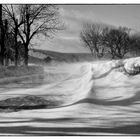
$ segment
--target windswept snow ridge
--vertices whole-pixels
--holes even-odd
[[[59,134],[68,135],[70,134],[75,135],[87,135],[122,134],[140,134],[140,76],[139,72],[140,62],[140,58],[132,58],[124,60],[102,61],[97,61],[90,63],[82,63],[66,64],[59,66],[51,66],[50,69],[47,66],[45,70],[47,74],[47,72],[58,73],[63,76],[60,80],[52,83],[36,87],[37,88],[11,90],[0,93],[0,101],[2,105],[10,105],[10,109],[14,103],[19,106],[18,108],[14,106],[14,109],[7,111],[3,110],[0,114],[0,135],[8,134],[9,135],[15,134],[34,135],[61,135]],[[35,106],[30,107],[35,110],[25,110],[27,103],[27,107],[31,104],[35,105],[38,104],[47,103],[47,107],[43,109],[39,107],[38,110]],[[50,108],[49,102],[54,107]],[[65,76],[62,74],[67,73]],[[16,102],[18,99],[19,103]]]
[[[60,102],[62,103],[57,106],[59,107],[73,104],[82,100],[90,98],[91,99],[108,99],[113,101],[116,100],[120,100],[132,97],[134,92],[137,92],[134,88],[130,86],[126,89],[125,85],[128,80],[131,84],[135,83],[129,75],[134,75],[139,73],[140,71],[140,57],[136,58],[132,58],[124,60],[102,61],[90,63],[80,63],[76,65],[72,65],[70,69],[72,69],[72,71],[65,80],[47,85],[44,85],[38,88],[25,89],[10,91],[4,93],[0,95],[0,99],[3,100],[11,97],[15,97],[29,95],[35,95],[43,97],[45,99],[56,102]],[[116,90],[117,86],[119,86]],[[121,87],[122,84],[123,87]],[[61,69],[63,72],[62,68]]]
[[[133,58],[127,59],[123,61],[125,70],[129,73],[132,74],[139,73],[140,71],[140,57],[136,57],[138,58]]]

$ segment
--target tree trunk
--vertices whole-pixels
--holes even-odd
[[[18,29],[17,24],[18,26],[18,20],[17,18],[15,25],[16,25],[15,30],[14,39],[15,37],[15,66],[19,65],[18,64],[18,46],[17,41]]]
[[[19,65],[18,64],[18,51],[17,44],[15,44],[15,66]]]
[[[1,49],[0,58],[1,60],[0,61],[1,65],[4,65],[4,40],[3,42],[4,39],[2,36],[1,41]],[[3,34],[1,35],[3,36]]]
[[[24,50],[25,48],[24,53],[24,65],[27,66],[28,66],[28,50],[29,52],[28,48],[28,44],[24,44]]]
[[[113,60],[115,57],[114,53],[111,53],[112,57]]]
[[[89,50],[91,51],[91,56],[94,57],[94,55],[93,50]]]
[[[6,55],[5,60],[5,66],[8,66],[9,64],[9,57],[10,56]]]
[[[4,65],[4,46],[3,33],[3,29],[2,16],[2,4],[0,4],[0,43],[1,47],[0,56],[0,64],[3,65]]]
[[[15,30],[15,66],[19,65],[18,64],[18,52],[17,39],[17,30]]]

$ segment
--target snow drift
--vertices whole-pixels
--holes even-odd
[[[24,89],[17,90],[5,92],[0,95],[1,100],[15,96],[14,97],[29,95],[36,95],[44,98],[51,101],[58,102],[58,107],[69,105],[73,104],[85,99],[102,100],[106,100],[106,102],[121,100],[127,99],[133,96],[139,89],[140,88],[135,88],[130,85],[136,85],[140,84],[140,75],[135,75],[140,72],[140,57],[136,58],[132,58],[124,60],[101,61],[97,61],[92,63],[81,63],[69,66],[69,70],[66,71],[71,71],[68,76],[63,80],[56,83],[53,83],[48,85],[44,85],[38,88]],[[131,76],[134,75],[136,76]],[[6,96],[1,96],[4,95]]]

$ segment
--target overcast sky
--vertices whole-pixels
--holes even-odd
[[[80,32],[82,28],[82,24],[87,21],[98,22],[112,25],[117,26],[126,26],[130,28],[135,31],[140,31],[140,5],[59,5],[60,9],[61,18],[62,18],[66,25],[66,30],[60,32],[53,40],[49,41],[42,41],[41,44],[40,48],[48,50],[51,50],[63,52],[89,52],[87,48],[82,47],[79,36]]]

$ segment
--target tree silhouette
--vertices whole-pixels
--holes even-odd
[[[14,35],[15,49],[15,65],[17,65],[18,55],[19,55],[18,48],[18,37],[21,40],[24,47],[24,63],[27,67],[28,63],[28,56],[29,46],[31,42],[34,37],[40,37],[40,35],[42,35],[49,38],[53,35],[59,30],[63,29],[63,24],[61,24],[59,17],[59,9],[56,5],[44,4],[37,5],[31,4],[25,4],[21,5],[3,5],[3,11],[4,11],[6,16],[9,20],[10,21],[11,31]]]
[[[14,37],[13,38],[14,46],[15,54],[14,52],[15,57],[14,55],[15,62],[15,66],[17,66],[18,62],[18,56],[19,58],[18,53],[18,44],[17,46],[18,42],[18,32],[19,28],[23,23],[23,19],[18,19],[17,15],[19,14],[19,15],[22,13],[18,13],[21,11],[17,11],[19,7],[19,5],[3,5],[3,11],[5,15],[6,18],[8,19],[10,27],[11,27],[11,33],[12,33]]]
[[[112,29],[106,28],[103,30],[103,34],[102,41],[103,45],[107,47],[108,51],[112,56],[112,60],[113,59],[116,57],[122,59],[127,52],[128,54],[129,50],[130,39],[129,35],[130,29],[124,27],[120,27],[117,29]]]
[[[83,41],[84,45],[85,46],[90,49],[92,56],[94,56],[94,55],[99,58],[103,56],[104,54],[104,48],[101,43],[101,36],[103,28],[102,27],[100,24],[92,23],[86,23],[85,25],[84,23],[83,29],[80,34],[81,40]]]
[[[43,35],[47,37],[49,37],[54,34],[59,30],[62,29],[62,24],[60,24],[59,15],[58,7],[54,5],[29,5],[25,4],[27,5],[21,5],[19,9],[21,14],[20,15],[24,22],[22,26],[19,28],[18,33],[23,43],[25,51],[24,58],[25,58],[24,63],[26,65],[28,65],[28,57],[29,45],[31,41],[35,36],[39,35]]]

